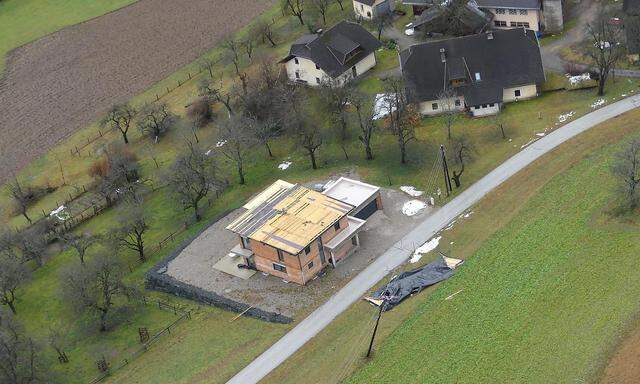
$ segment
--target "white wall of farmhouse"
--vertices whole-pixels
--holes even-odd
[[[542,19],[541,11],[533,9],[520,9],[490,8],[488,9],[494,16],[493,23],[493,27],[499,29],[507,29],[529,25],[527,28],[538,32]],[[514,10],[516,14],[513,14]]]
[[[503,91],[503,102],[512,102],[512,101],[528,99],[538,96],[537,88],[536,84],[529,84],[516,87],[506,88]]]
[[[292,81],[304,81],[311,86],[318,86],[330,78],[321,68],[318,68],[314,62],[305,58],[298,57],[292,59],[285,63],[285,66],[288,78]],[[354,66],[356,71],[355,75],[359,76],[374,67],[376,63],[375,53],[372,53],[365,57]],[[353,78],[353,70],[350,69],[341,74],[337,79],[341,85]]]
[[[394,6],[394,0],[376,0],[372,6],[362,3],[356,0],[353,0],[353,4],[354,10],[356,17],[361,18],[366,20],[370,20],[377,16],[377,12],[393,11],[395,7]]]
[[[446,100],[443,99],[439,100],[432,100],[419,103],[419,112],[424,115],[437,115],[442,113],[448,110],[456,110],[460,112],[464,110],[464,97],[460,95],[457,99],[459,102],[457,106],[455,102],[456,98]]]

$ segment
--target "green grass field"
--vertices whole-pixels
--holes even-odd
[[[637,216],[621,219],[611,216],[615,186],[610,171],[613,153],[620,150],[622,143],[616,143],[584,157],[582,161],[552,179],[521,208],[517,216],[487,240],[453,278],[440,285],[393,334],[378,351],[374,359],[348,381],[353,383],[388,382],[443,382],[476,383],[505,382],[516,383],[593,382],[616,344],[617,337],[637,315],[640,296],[640,270],[637,265],[640,248],[640,235]],[[464,291],[450,300],[444,298],[458,290]]]
[[[97,1],[77,0],[61,0],[49,1],[27,0],[2,0],[0,4],[0,49],[0,76],[4,70],[6,55],[13,49],[68,26],[79,23],[117,9],[132,3],[137,0],[101,0]]]
[[[364,358],[373,324],[374,307],[363,301],[356,303],[266,378],[265,383],[335,383],[343,381],[358,369],[364,367],[352,380],[362,382],[475,382],[477,371],[463,373],[462,369],[493,369],[468,360],[465,346],[444,346],[430,338],[459,339],[475,343],[483,337],[484,328],[478,329],[473,316],[485,316],[476,305],[472,313],[466,314],[466,294],[489,308],[494,297],[504,294],[520,300],[523,293],[509,285],[517,268],[536,267],[518,260],[529,260],[539,254],[514,253],[515,259],[511,260],[512,253],[496,252],[499,262],[492,257],[490,262],[500,264],[503,260],[509,271],[504,286],[502,276],[492,277],[480,288],[478,281],[492,271],[507,274],[505,270],[497,270],[495,265],[485,266],[477,257],[487,258],[483,252],[494,253],[483,249],[496,239],[507,240],[501,233],[532,212],[536,212],[535,222],[544,226],[548,212],[539,206],[529,207],[536,202],[575,199],[576,185],[572,185],[567,195],[557,199],[548,193],[562,195],[565,175],[572,173],[572,182],[582,177],[582,172],[596,164],[592,177],[609,178],[606,162],[619,141],[640,133],[634,123],[640,116],[640,111],[634,111],[593,129],[566,143],[510,179],[475,206],[469,218],[459,220],[453,228],[442,233],[439,250],[468,261],[457,276],[444,284],[430,288],[406,300],[399,306],[384,314],[376,340],[376,353],[371,361]],[[631,298],[626,300],[628,313],[619,317],[618,323],[609,327],[609,339],[598,338],[600,345],[592,348],[599,349],[600,354],[587,364],[596,372],[587,382],[593,382],[615,345],[618,336],[623,334],[627,322],[637,311]],[[622,229],[621,236],[637,236],[637,226],[621,225],[614,220],[603,222],[605,210],[595,202],[595,214],[589,212],[592,221],[583,231],[590,231],[593,225],[605,231]],[[533,303],[525,312],[551,329],[556,328],[557,319],[548,313],[557,310],[557,306],[542,308],[551,300]],[[419,377],[421,366],[428,367],[428,372],[448,373],[433,367],[441,365],[456,375],[455,380],[445,376]],[[499,350],[508,344],[498,337],[489,345],[501,355],[496,362],[509,361],[506,350]],[[476,334],[465,329],[453,330],[446,325],[451,322],[459,326],[457,318],[475,325]],[[519,233],[521,226],[512,246],[514,250],[531,246]],[[543,353],[556,347],[540,350],[541,342],[550,340],[545,335],[538,341],[529,340],[538,347],[529,353]],[[586,275],[580,285],[573,281],[579,291],[590,287],[592,276]],[[599,195],[605,207],[610,200],[610,189],[603,188]],[[579,380],[564,380],[540,376],[540,382],[584,382]],[[397,377],[383,376],[386,359]],[[549,235],[543,227],[536,236],[543,244]],[[424,325],[440,311],[445,311],[436,324]],[[432,261],[437,255],[433,252],[423,257],[418,265]],[[495,382],[519,382],[511,377],[497,376]],[[509,318],[518,319],[510,310],[508,301],[507,308],[500,308]],[[490,320],[480,325],[490,331],[495,327]],[[578,196],[590,198],[592,190],[584,189]],[[410,339],[417,342],[416,348],[401,343]],[[463,289],[449,302],[442,298]],[[415,268],[417,264],[409,264],[394,273]],[[536,382],[536,377],[527,377],[520,382]],[[582,342],[578,341],[568,348],[582,348]],[[604,186],[605,182],[597,181],[592,186]],[[564,287],[557,294],[571,292]],[[594,249],[584,253],[592,255],[598,250]],[[561,357],[571,361],[574,355]],[[407,369],[407,376],[397,372]],[[501,292],[488,293],[491,288]],[[512,310],[523,311],[519,305]],[[553,184],[556,189],[546,192]],[[549,316],[547,321],[539,316]]]

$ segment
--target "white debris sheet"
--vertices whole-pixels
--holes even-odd
[[[376,94],[374,101],[374,112],[373,119],[377,120],[386,116],[391,112],[394,112],[396,109],[395,103],[393,99],[393,94]]]
[[[410,200],[403,205],[402,209],[402,213],[408,216],[413,216],[417,214],[426,208],[427,204],[425,202],[418,200]]]
[[[62,204],[61,206],[54,210],[50,212],[50,217],[55,217],[60,221],[64,221],[70,218],[70,214],[66,211],[66,207]]]
[[[424,192],[416,189],[414,186],[401,186],[400,189],[402,191],[413,197],[418,197],[422,195],[423,195]]]
[[[559,115],[558,117],[558,121],[560,122],[564,122],[575,115],[575,111],[570,111],[570,112],[563,114]]]
[[[284,161],[278,165],[278,168],[281,170],[285,170],[289,168],[291,166],[292,162],[290,161]]]
[[[596,100],[595,102],[591,104],[591,108],[595,109],[605,104],[606,102],[606,100],[601,98],[601,99]]]
[[[224,146],[227,142],[227,140],[222,140],[220,141],[219,141],[216,143],[216,147],[220,147]]]
[[[582,73],[584,74],[573,76],[572,76],[568,74],[567,75],[568,80],[571,85],[576,85],[582,82],[586,81],[591,80],[590,74],[588,73]]]
[[[437,248],[442,237],[443,236],[438,236],[433,238],[426,242],[415,250],[409,262],[414,263],[418,262],[422,257],[424,255],[428,253]]]

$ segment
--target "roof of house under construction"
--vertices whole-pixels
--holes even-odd
[[[292,254],[297,254],[342,217],[346,215],[353,207],[348,204],[302,186],[292,184],[279,180],[273,184],[244,205],[248,210],[229,225],[227,229],[256,241],[259,241]]]

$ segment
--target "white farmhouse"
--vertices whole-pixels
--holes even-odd
[[[317,86],[327,81],[332,80],[342,84],[366,72],[376,65],[375,52],[382,44],[364,28],[358,24],[346,21],[342,21],[326,31],[303,36],[294,42],[290,49],[289,55],[280,61],[285,65],[287,76],[292,81],[313,86]]]
[[[368,20],[371,20],[376,17],[393,12],[395,0],[353,0],[354,11],[357,18]]]
[[[498,113],[502,103],[528,99],[538,96],[540,86],[545,80],[538,40],[534,31],[521,28],[515,28],[413,45],[400,54],[401,65],[408,101],[416,104],[423,115],[435,115],[450,110],[467,111],[474,116],[484,116]]]

